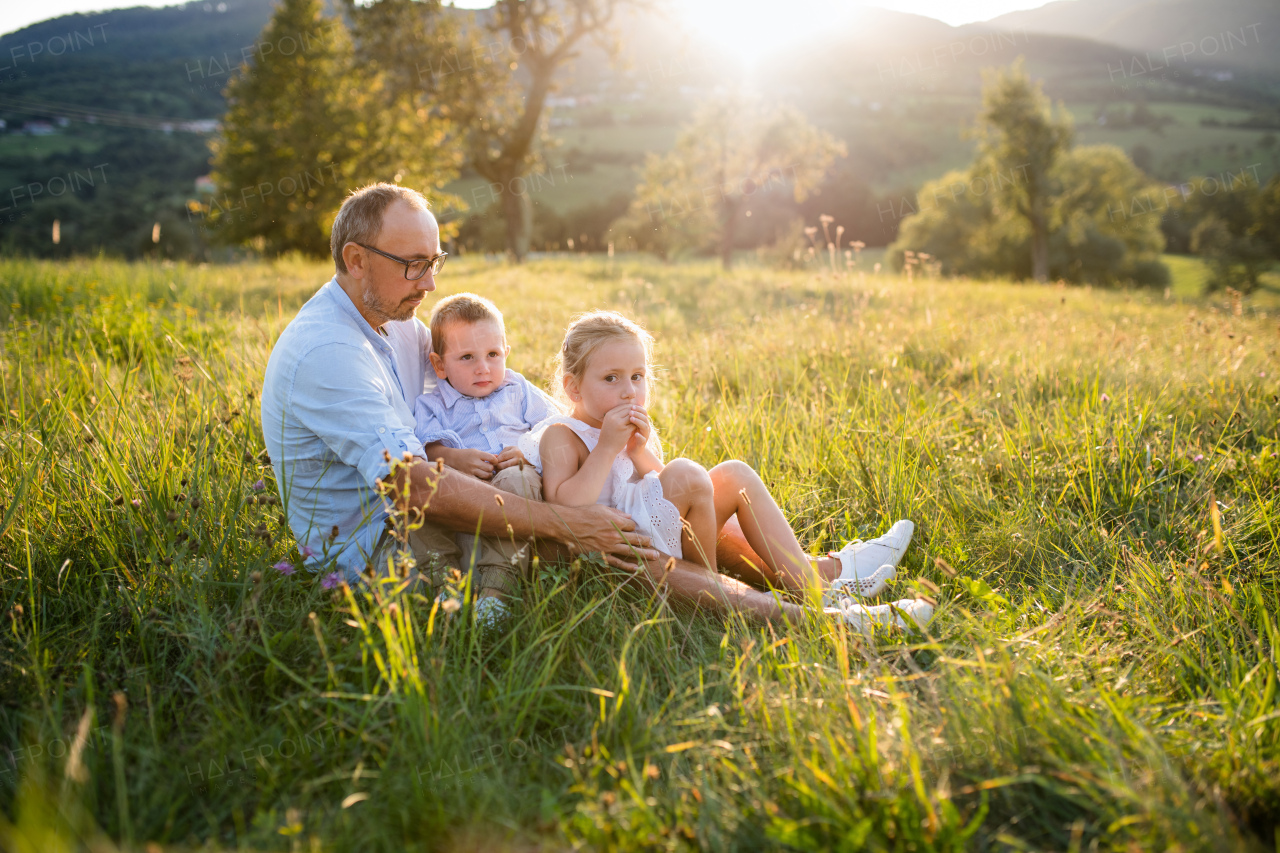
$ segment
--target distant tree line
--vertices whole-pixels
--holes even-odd
[[[987,73],[977,126],[978,152],[972,165],[925,184],[914,198],[888,257],[899,268],[924,252],[947,274],[1115,285],[1164,286],[1170,275],[1158,256],[1166,250],[1167,232],[1184,237],[1172,248],[1201,254],[1212,270],[1209,287],[1233,287],[1245,293],[1257,287],[1260,275],[1280,258],[1280,177],[1261,187],[1257,176],[1244,170],[1228,179],[1200,178],[1172,188],[1153,182],[1121,149],[1106,145],[1074,147],[1072,122],[1061,104],[1055,109],[1018,60],[1012,67]]]

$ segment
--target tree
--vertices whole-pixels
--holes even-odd
[[[228,108],[220,137],[213,142],[214,179],[219,191],[203,210],[218,239],[231,244],[255,244],[271,254],[294,250],[321,256],[329,253],[328,230],[345,196],[355,186],[381,179],[431,190],[456,177],[459,157],[443,144],[451,129],[447,120],[432,119],[408,97],[400,97],[379,70],[358,64],[349,33],[341,19],[324,17],[321,0],[283,0],[258,40],[272,50],[259,50],[255,63],[242,65],[226,89]]]
[[[1218,181],[1212,177],[1192,179],[1190,186],[1200,189],[1188,197],[1182,211],[1194,225],[1191,230],[1190,249],[1203,258],[1213,273],[1205,284],[1208,291],[1229,287],[1247,294],[1257,289],[1260,277],[1280,255],[1280,177],[1273,177],[1264,188],[1242,170],[1239,180]],[[1213,192],[1207,191],[1212,180]]]
[[[618,49],[610,30],[614,13],[627,0],[497,0],[483,27],[461,32],[451,63],[446,56],[433,76],[464,133],[468,165],[493,186],[499,187],[499,201],[505,222],[508,254],[518,263],[523,260],[529,249],[532,209],[525,178],[539,166],[544,112],[548,96],[554,92],[557,75],[587,39],[593,39],[612,56]]]
[[[1158,259],[1163,246],[1161,223],[1163,188],[1152,182],[1115,146],[1090,146],[1073,149],[1059,158],[1046,177],[1056,191],[1043,199],[1048,277],[1109,286],[1125,282],[1158,286],[1168,282],[1168,273]],[[1033,231],[1027,218],[1013,213],[1003,202],[999,187],[1021,179],[1021,171],[983,172],[981,159],[968,170],[951,172],[921,188],[911,213],[902,223],[899,239],[890,248],[890,262],[900,264],[906,251],[926,252],[938,260],[947,274],[1025,278],[1031,273]]]
[[[1031,276],[1042,283],[1049,277],[1049,200],[1055,191],[1051,175],[1058,160],[1072,145],[1073,131],[1069,115],[1061,104],[1054,112],[1040,85],[1031,81],[1021,56],[1011,67],[984,72],[983,107],[979,115],[979,153],[983,169],[998,173],[1005,170],[1020,169],[1023,179],[997,189],[998,197],[1027,221],[1030,231]]]
[[[844,144],[809,124],[792,108],[772,108],[741,96],[732,96],[704,105],[678,136],[673,150],[663,155],[649,155],[635,201],[620,229],[627,231],[639,248],[651,250],[664,257],[685,249],[717,254],[729,269],[736,236],[749,207],[785,202],[800,203],[817,187],[836,158],[846,156]]]

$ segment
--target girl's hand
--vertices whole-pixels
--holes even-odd
[[[606,413],[602,420],[601,433],[599,443],[614,454],[620,452],[627,447],[635,431],[635,427],[631,420],[633,405],[628,402],[618,406]]]
[[[626,445],[625,449],[629,456],[641,450],[647,448],[652,429],[648,414],[644,407],[632,405],[629,422],[636,428]]]

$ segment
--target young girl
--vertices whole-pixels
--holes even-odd
[[[715,573],[717,539],[730,518],[736,516],[749,546],[763,559],[782,587],[803,593],[830,585],[814,566],[757,473],[743,462],[725,462],[709,472],[691,460],[680,458],[664,464],[660,445],[646,411],[651,379],[651,335],[617,312],[596,312],[580,317],[569,326],[561,349],[556,392],[561,395],[570,414],[550,417],[519,439],[519,449],[541,474],[545,501],[573,506],[604,503],[630,515],[638,529],[651,537],[654,548],[668,555],[698,563]],[[869,621],[904,623],[895,610],[905,612],[922,626],[931,617],[932,607],[922,600],[906,600],[870,609],[838,594],[872,595],[895,573],[891,562],[858,576],[855,559],[839,559],[844,568],[824,598],[832,611],[863,627]],[[870,543],[858,543],[844,549],[853,552]]]

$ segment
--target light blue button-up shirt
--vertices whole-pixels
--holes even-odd
[[[515,371],[507,369],[503,384],[484,397],[470,397],[458,391],[446,380],[439,381],[434,389],[419,396],[415,404],[416,436],[425,445],[438,442],[452,448],[476,449],[497,455],[506,447],[516,445],[520,437],[545,418],[561,414],[559,407],[549,396]]]
[[[334,278],[320,288],[284,330],[273,349],[266,368],[261,409],[264,438],[290,525],[301,549],[310,549],[309,568],[334,565],[351,581],[362,571],[384,528],[387,514],[383,499],[374,492],[374,481],[389,474],[384,452],[397,460],[406,452],[425,458],[424,446],[415,436],[411,402],[436,383],[429,364],[430,332],[418,318],[387,323],[375,332]]]

